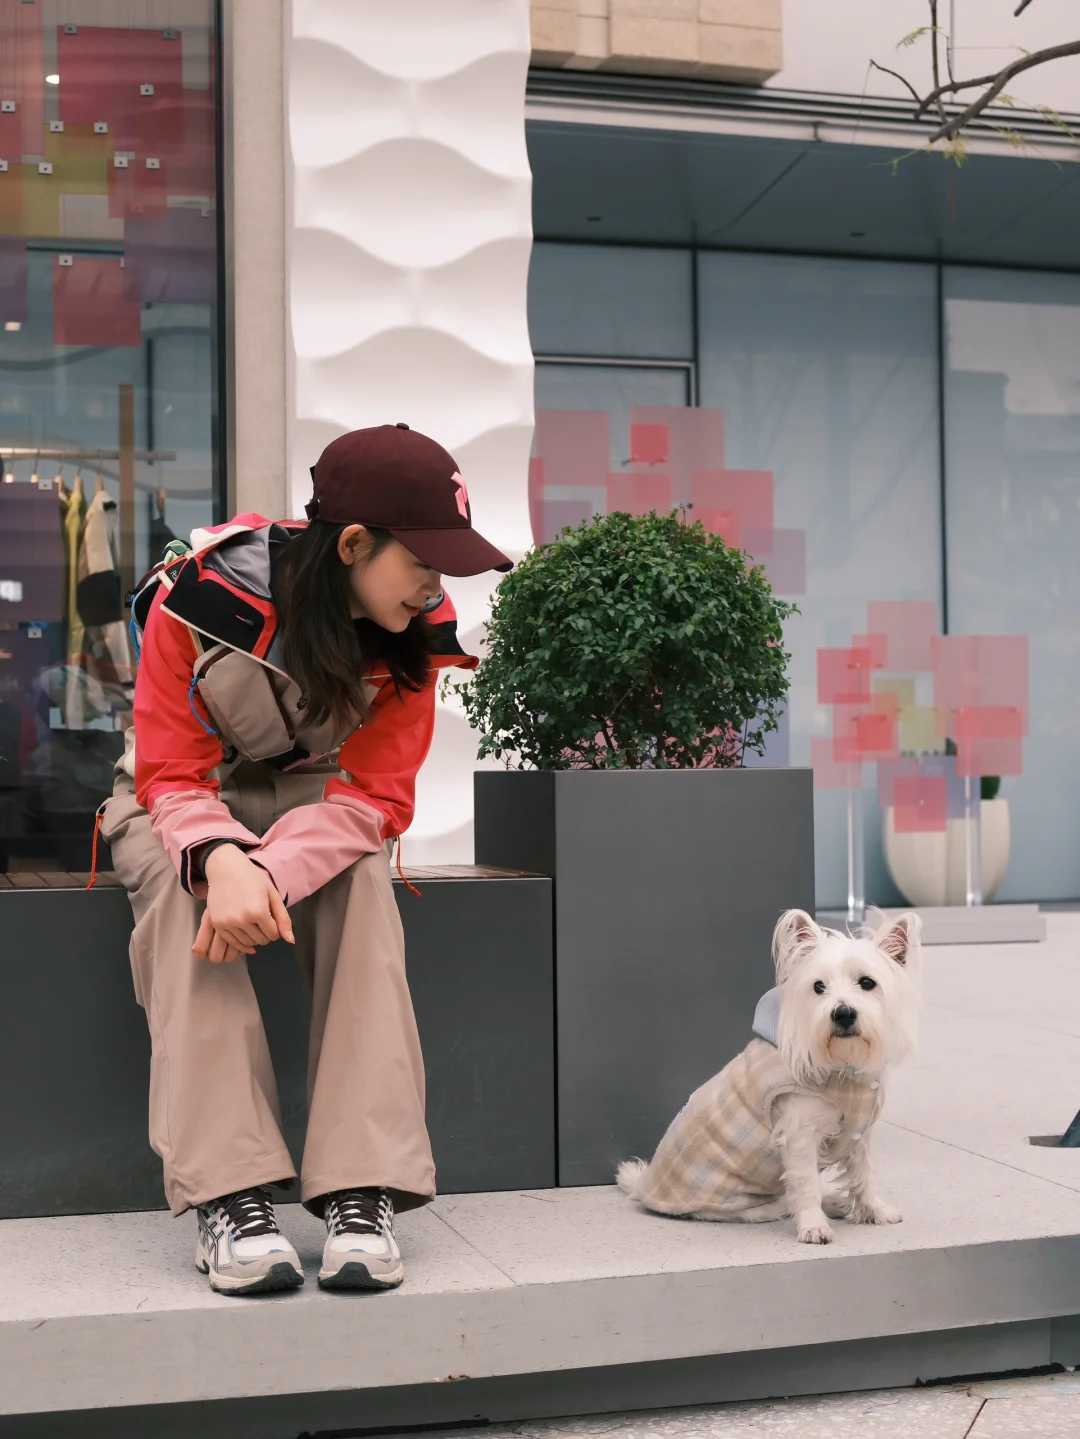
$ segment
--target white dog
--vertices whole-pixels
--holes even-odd
[[[911,913],[854,937],[819,927],[808,914],[794,909],[781,916],[773,940],[779,1010],[775,1034],[753,1039],[744,1051],[695,1093],[669,1127],[649,1165],[635,1159],[619,1165],[617,1183],[632,1198],[657,1213],[712,1220],[766,1221],[793,1215],[801,1242],[826,1244],[834,1237],[825,1212],[864,1223],[899,1223],[901,1215],[876,1195],[870,1155],[870,1129],[882,1110],[884,1071],[913,1048],[919,999],[919,917]],[[837,1165],[843,1191],[823,1199],[821,1170]],[[768,995],[759,1007],[755,1033],[769,1032]]]

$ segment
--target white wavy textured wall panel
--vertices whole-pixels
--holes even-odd
[[[514,559],[530,545],[526,476],[533,424],[533,366],[528,334],[526,284],[531,243],[531,182],[524,136],[524,93],[530,44],[528,0],[293,0],[287,47],[291,200],[288,255],[291,337],[290,475],[292,511],[299,515],[310,493],[309,468],[324,445],[347,429],[402,420],[437,439],[453,452],[469,485],[475,522]],[[472,857],[472,784],[477,739],[453,704],[440,701],[435,742],[419,781],[417,815],[406,846],[411,861],[469,861]],[[449,582],[466,648],[480,643],[494,576]]]

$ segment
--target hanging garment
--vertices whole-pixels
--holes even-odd
[[[78,566],[77,606],[86,631],[84,666],[109,695],[113,710],[119,713],[130,711],[133,699],[135,671],[123,610],[117,548],[117,504],[102,488],[95,493],[87,509]]]
[[[62,711],[66,728],[81,729],[85,718],[85,708],[79,674],[81,668],[84,639],[84,627],[77,603],[78,566],[85,514],[85,505],[81,476],[77,475],[66,501],[61,499],[64,548],[64,582],[67,641],[66,649],[68,672]]]
[[[149,536],[148,553],[151,564],[156,564],[162,557],[167,545],[175,541],[177,537],[166,522],[167,491],[160,487],[156,496],[148,496]]]

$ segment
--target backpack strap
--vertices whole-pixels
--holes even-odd
[[[171,591],[179,571],[192,553],[191,545],[176,538],[165,547],[162,559],[143,576],[127,599],[130,609],[129,631],[137,664],[141,657],[142,637],[151,606],[159,586]],[[198,653],[204,648],[200,637],[192,630],[192,634]]]

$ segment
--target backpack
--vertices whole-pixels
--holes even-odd
[[[159,562],[145,574],[128,597],[130,609],[129,632],[137,665],[141,658],[142,638],[149,612],[159,586],[163,585],[168,589],[172,589],[174,570],[193,553],[192,546],[186,541],[175,539],[168,543]]]

